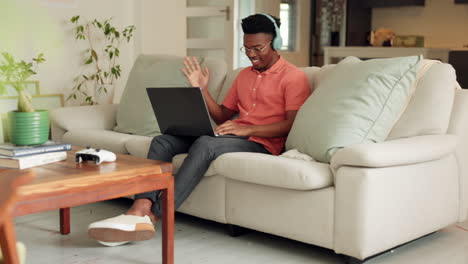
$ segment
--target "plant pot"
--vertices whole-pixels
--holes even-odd
[[[19,145],[36,145],[45,143],[49,138],[50,123],[49,118],[49,114],[48,110],[37,110],[34,112],[24,112],[12,111],[8,113],[9,125],[9,130],[10,140],[12,144]]]

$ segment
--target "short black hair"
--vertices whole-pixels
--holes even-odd
[[[262,14],[255,14],[242,19],[241,25],[244,33],[245,34],[249,34],[264,33],[271,34],[275,39],[276,35],[275,27],[272,22],[269,18]],[[281,24],[280,19],[274,16],[270,15],[275,21],[278,28],[279,28]]]

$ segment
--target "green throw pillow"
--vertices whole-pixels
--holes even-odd
[[[140,55],[137,59],[132,68],[117,111],[117,125],[114,129],[114,131],[131,134],[147,136],[153,136],[161,134],[150,102],[147,95],[146,88],[151,87],[189,87],[190,85],[181,70],[184,67],[183,62],[183,57],[167,55]]]
[[[348,58],[336,65],[313,93],[306,101],[299,111],[286,142],[286,149],[296,149],[311,156],[321,162],[330,162],[331,157],[336,150],[350,145],[367,142],[380,142],[384,141],[404,109],[412,94],[413,86],[421,57],[416,56],[385,59],[376,59],[364,61],[357,60],[353,57]]]

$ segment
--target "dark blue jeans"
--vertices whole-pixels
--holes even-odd
[[[166,162],[172,162],[172,158],[176,155],[184,153],[189,153],[181,166],[176,175],[174,175],[175,179],[175,208],[177,209],[186,199],[201,180],[208,169],[212,161],[221,155],[226,153],[237,152],[254,152],[271,154],[261,144],[244,139],[236,138],[229,138],[205,136],[199,137],[184,137],[168,135],[161,135],[153,138],[148,154],[149,159],[165,161]],[[161,202],[159,197],[160,191],[154,191],[135,195],[135,199],[141,199],[143,198],[150,199],[153,203],[152,211],[157,217],[161,217]]]

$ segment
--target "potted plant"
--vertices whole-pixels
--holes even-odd
[[[91,105],[103,103],[112,103],[115,82],[121,75],[121,67],[118,61],[120,54],[120,45],[122,41],[130,42],[136,27],[132,25],[126,27],[120,31],[115,28],[111,23],[111,18],[100,22],[96,19],[80,24],[79,22],[80,16],[74,16],[69,20],[75,25],[75,36],[76,40],[87,40],[88,46],[85,52],[84,67],[83,73],[78,74],[74,81],[75,84],[66,100],[77,100],[79,95],[84,96],[85,103]],[[107,100],[99,100],[105,95],[109,95]]]
[[[32,103],[32,96],[26,92],[26,82],[32,75],[36,74],[35,69],[37,65],[45,61],[43,54],[40,54],[30,62],[20,61],[16,61],[10,53],[3,52],[0,63],[0,95],[5,94],[8,85],[12,86],[18,94],[18,109],[8,113],[9,125],[9,132],[12,143],[18,145],[33,145],[45,143],[49,137],[49,114],[47,110],[35,110]]]

